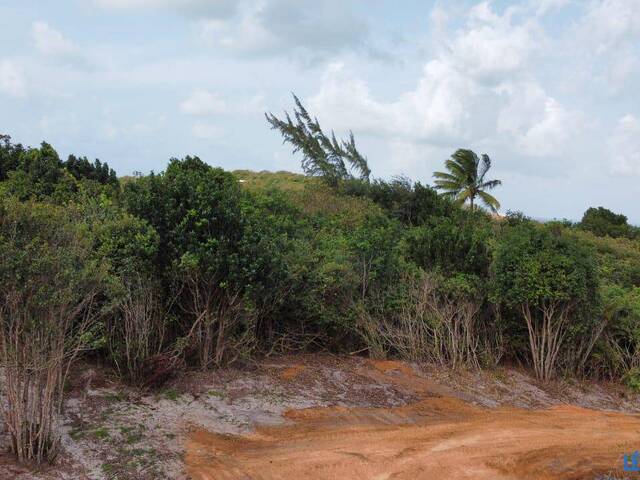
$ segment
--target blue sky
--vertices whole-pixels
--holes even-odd
[[[291,109],[290,91],[298,95],[326,129],[334,128],[339,135],[353,130],[360,149],[367,155],[375,177],[402,175],[427,183],[454,149],[462,147],[489,154],[494,162],[493,174],[505,183],[496,193],[505,210],[520,210],[537,218],[579,218],[587,207],[601,205],[626,214],[634,223],[640,223],[640,95],[640,0],[547,0],[515,2],[344,0],[69,0],[50,2],[1,0],[0,11],[0,131],[29,146],[46,139],[63,155],[74,153],[107,161],[120,175],[162,170],[171,156],[198,155],[210,164],[230,169],[299,170],[299,160],[266,124],[263,112]]]

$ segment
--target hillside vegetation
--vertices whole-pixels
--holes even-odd
[[[125,380],[142,388],[156,388],[182,368],[210,369],[245,358],[304,351],[356,352],[375,358],[394,358],[464,368],[492,368],[503,362],[525,364],[542,382],[558,375],[614,379],[640,390],[640,237],[624,216],[601,209],[588,209],[582,222],[535,222],[516,212],[499,218],[478,207],[475,198],[494,209],[500,204],[485,191],[500,184],[482,179],[491,163],[467,150],[457,151],[449,168],[484,168],[482,175],[445,178],[446,195],[410,179],[374,180],[352,139],[341,143],[317,128],[296,132],[296,123],[270,118],[273,127],[286,130],[305,157],[305,175],[282,172],[223,171],[193,157],[170,160],[163,172],[119,179],[107,164],[72,156],[63,161],[50,144],[27,148],[2,137],[0,147],[0,361],[4,368],[5,420],[12,442],[11,448],[20,461],[53,461],[58,450],[58,420],[70,365],[81,356],[104,361]]]

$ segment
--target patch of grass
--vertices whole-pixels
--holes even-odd
[[[115,472],[117,468],[115,464],[109,463],[105,463],[101,465],[101,468],[102,472],[110,478],[112,478],[112,476]]]
[[[274,189],[285,191],[301,191],[308,185],[319,183],[317,179],[299,174],[283,171],[274,172],[264,171],[258,172],[247,170],[237,170],[232,173],[240,180],[242,180],[241,184],[243,188],[254,191]]]
[[[138,443],[143,438],[143,434],[142,433],[138,431],[139,432],[132,432],[128,433],[125,437],[125,442],[130,445],[136,443]]]
[[[114,409],[110,407],[103,409],[100,415],[101,420],[104,421],[108,420],[110,416],[114,413]]]
[[[213,397],[220,398],[220,399],[224,398],[224,392],[217,390],[212,390],[208,391],[208,396]]]
[[[125,401],[127,398],[125,394],[121,392],[109,392],[104,398],[112,402],[118,402]]]
[[[489,369],[486,370],[489,375],[494,379],[492,380],[498,381],[502,383],[506,383],[507,381],[507,376],[505,370],[499,367],[499,366],[495,366],[497,367]]]
[[[78,440],[82,438],[85,434],[84,430],[80,428],[74,428],[69,432],[69,436],[74,440]]]
[[[631,368],[623,377],[623,381],[628,388],[632,391],[636,393],[640,393],[640,368]]]
[[[163,394],[164,398],[168,400],[175,401],[179,400],[178,399],[181,395],[174,389],[167,389]]]
[[[144,438],[143,431],[147,429],[144,425],[140,424],[134,426],[123,426],[119,427],[119,431],[124,441],[127,445],[131,445],[139,442]]]
[[[107,428],[103,427],[99,427],[93,431],[93,435],[98,439],[100,440],[104,440],[110,437],[110,434]]]
[[[130,449],[130,454],[134,456],[139,456],[146,455],[147,453],[147,449],[141,448],[135,448],[131,450]]]

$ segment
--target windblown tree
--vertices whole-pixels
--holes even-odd
[[[302,167],[305,173],[309,175],[322,177],[330,186],[336,186],[342,180],[358,179],[369,181],[370,171],[367,160],[358,150],[355,144],[353,133],[350,132],[348,140],[338,140],[332,130],[330,135],[325,134],[316,117],[312,119],[308,112],[297,97],[293,95],[296,106],[293,114],[295,122],[286,111],[284,120],[278,118],[272,114],[265,114],[267,120],[273,129],[281,132],[285,143],[290,143],[294,148],[294,153],[303,152]]]
[[[497,212],[500,207],[498,200],[487,192],[502,184],[500,180],[484,180],[491,166],[491,160],[488,155],[483,154],[479,157],[474,151],[459,148],[445,163],[446,172],[434,172],[436,189],[443,190],[443,195],[453,199],[461,205],[469,200],[470,210],[474,209],[477,197],[488,208],[493,212]]]

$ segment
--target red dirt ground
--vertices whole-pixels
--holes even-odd
[[[448,479],[501,480],[592,479],[601,474],[622,474],[622,454],[640,448],[640,415],[606,412],[565,405],[533,410],[502,406],[494,409],[479,407],[447,394],[446,389],[414,374],[410,366],[402,362],[368,362],[359,371],[375,380],[378,376],[420,393],[422,400],[409,405],[391,408],[356,408],[336,407],[290,410],[285,415],[289,422],[283,425],[258,428],[248,436],[219,435],[200,429],[194,430],[187,442],[185,460],[187,472],[194,480],[251,479],[376,479]],[[290,378],[295,378],[301,370],[294,366]]]

